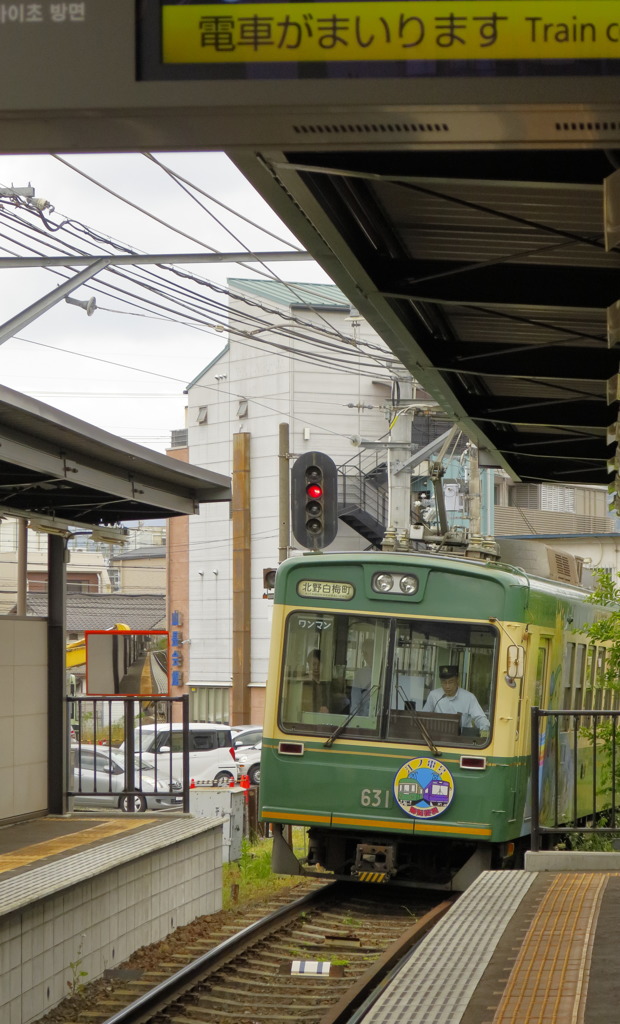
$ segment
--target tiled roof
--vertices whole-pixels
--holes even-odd
[[[133,630],[146,630],[164,628],[166,620],[165,595],[141,594],[105,594],[67,593],[66,628],[68,632],[82,633],[86,630],[106,630],[112,628],[117,622],[127,625]],[[47,593],[30,593],[27,597],[27,613],[31,615],[47,616]]]
[[[274,302],[288,307],[295,306],[304,306],[317,309],[326,308],[341,308],[351,310],[351,302],[336,285],[328,284],[294,282],[286,283],[276,281],[230,278],[226,281],[232,293],[245,293],[268,302]]]
[[[142,559],[165,558],[166,552],[166,545],[151,545],[144,547],[121,551],[116,553],[110,557],[110,563],[122,560],[133,560]]]

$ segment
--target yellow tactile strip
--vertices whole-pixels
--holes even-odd
[[[581,1024],[583,1020],[593,938],[602,897],[610,874],[598,873],[558,874],[549,887],[524,939],[493,1020],[493,1024],[522,1024],[527,1021],[539,1024]]]
[[[8,872],[17,868],[21,868],[48,858],[140,827],[145,824],[144,820],[129,817],[125,819],[108,819],[85,829],[39,843],[33,844],[12,852],[0,855],[0,873]]]

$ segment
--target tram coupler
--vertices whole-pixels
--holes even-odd
[[[355,863],[350,875],[360,881],[376,883],[385,883],[396,873],[395,860],[395,849],[393,845],[379,845],[364,843],[357,844]]]

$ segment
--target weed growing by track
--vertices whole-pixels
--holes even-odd
[[[242,841],[241,859],[223,866],[223,909],[226,910],[249,901],[269,897],[273,893],[291,886],[300,880],[298,875],[274,875],[271,870],[272,839],[259,839],[252,842],[244,837]],[[304,838],[303,829],[293,829],[295,853],[299,853],[297,846],[303,846]]]

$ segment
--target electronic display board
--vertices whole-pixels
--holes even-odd
[[[189,0],[154,0],[139,7],[139,77],[144,80],[299,79],[365,79],[388,78],[497,77],[614,75],[620,71],[620,4],[615,0],[355,0],[293,0],[285,3],[272,0],[218,0],[208,3]]]
[[[0,0],[0,64],[3,76],[0,94],[0,152],[91,151],[181,148],[279,147],[339,144],[481,145],[615,143],[620,139],[620,0],[359,0],[233,0],[205,3],[182,0],[37,0]]]

